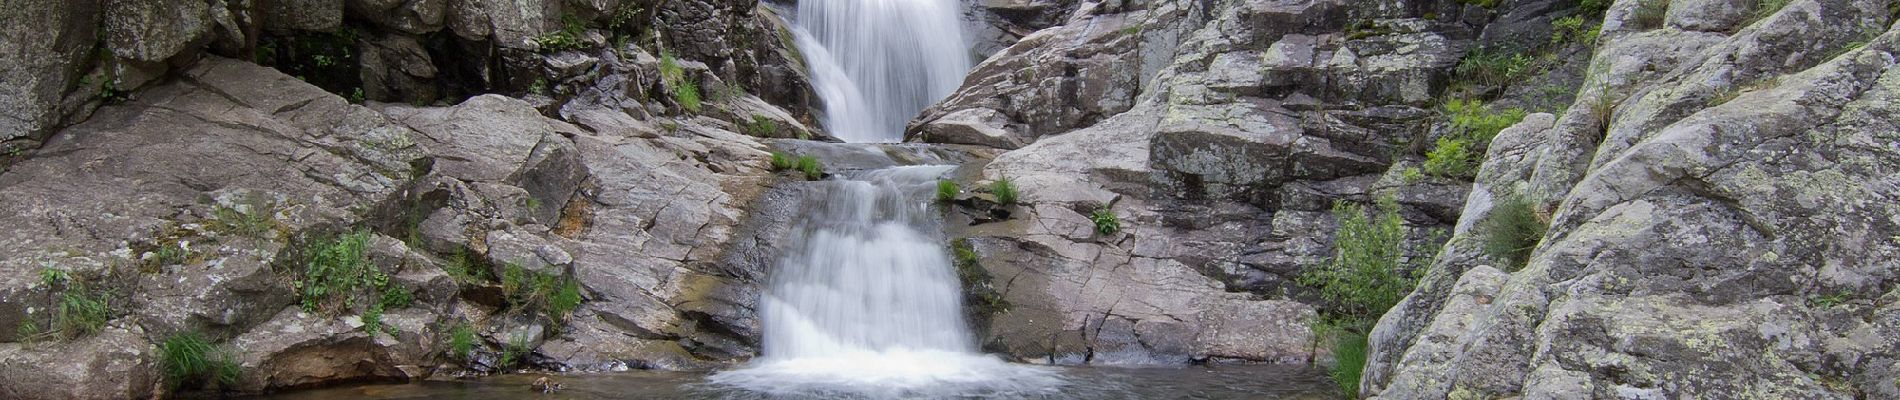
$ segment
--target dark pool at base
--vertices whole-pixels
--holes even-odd
[[[1038,392],[996,395],[924,397],[920,398],[1080,399],[1330,399],[1338,398],[1338,391],[1324,371],[1302,366],[1196,366],[1173,368],[1151,367],[1056,367],[1066,382],[1064,386]],[[263,398],[282,400],[357,399],[568,399],[583,400],[608,399],[768,399],[762,395],[705,384],[705,373],[644,371],[616,373],[561,375],[520,374],[459,381],[435,381],[407,384],[371,385],[313,390],[267,396]],[[530,383],[542,376],[550,376],[566,387],[558,393],[544,394],[529,390]]]

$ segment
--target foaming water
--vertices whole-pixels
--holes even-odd
[[[799,0],[794,35],[812,73],[813,86],[825,103],[825,125],[830,134],[849,142],[901,142],[906,123],[920,111],[954,91],[971,67],[970,50],[962,29],[957,0]]]
[[[1053,369],[1012,364],[976,352],[962,312],[962,290],[927,203],[937,180],[953,166],[910,166],[865,172],[851,178],[818,183],[824,187],[805,201],[813,207],[799,220],[793,245],[772,274],[771,285],[759,304],[763,326],[763,356],[741,369],[717,373],[707,379],[712,383],[775,396],[835,398],[1015,397],[1049,394],[1064,384]]]

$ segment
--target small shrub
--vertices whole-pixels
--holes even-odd
[[[824,173],[822,165],[815,157],[807,155],[798,157],[796,161],[796,169],[802,172],[807,180],[818,180],[824,178]]]
[[[1519,270],[1526,264],[1532,251],[1541,240],[1547,228],[1547,223],[1538,217],[1531,202],[1518,197],[1511,197],[1498,202],[1482,225],[1486,235],[1483,247],[1487,254],[1507,262],[1506,270],[1512,272]]]
[[[1092,212],[1089,216],[1095,226],[1096,231],[1103,235],[1112,235],[1118,232],[1121,228],[1117,217],[1109,207],[1101,207]]]
[[[565,320],[567,316],[577,309],[584,299],[580,287],[577,282],[572,279],[566,279],[555,288],[548,298],[548,312],[552,320],[558,323]]]
[[[412,305],[414,301],[414,296],[412,291],[400,285],[386,285],[386,289],[384,290],[380,299],[380,304],[389,309],[399,309],[408,307]]]
[[[1016,186],[1012,180],[1007,177],[1001,177],[990,184],[990,191],[995,197],[998,202],[1005,205],[1013,205],[1017,203],[1019,194]]]
[[[465,360],[471,356],[477,341],[475,330],[465,323],[459,323],[450,330],[450,336],[448,340],[449,351],[452,358]]]
[[[758,137],[775,137],[778,133],[779,129],[776,122],[762,115],[755,114],[751,116],[751,122],[745,125],[745,129],[748,135]]]
[[[1424,172],[1436,176],[1461,179],[1469,179],[1475,176],[1479,166],[1480,155],[1476,153],[1466,139],[1452,138],[1439,138],[1434,148],[1427,153],[1427,158],[1423,165]]]
[[[1612,4],[1614,0],[1579,0],[1579,10],[1585,14],[1595,16],[1600,15],[1608,9]]]
[[[1379,200],[1373,210],[1342,200],[1334,205],[1333,212],[1339,226],[1334,241],[1335,252],[1328,262],[1309,269],[1297,278],[1298,283],[1317,289],[1326,306],[1323,311],[1331,325],[1362,334],[1368,331],[1372,324],[1411,291],[1415,280],[1403,272],[1401,262],[1405,232],[1396,201],[1388,196]]]
[[[961,194],[961,190],[958,184],[951,180],[940,180],[937,186],[936,197],[939,202],[950,202],[955,201],[957,196]]]
[[[1670,0],[1640,0],[1633,14],[1632,24],[1639,29],[1654,29],[1663,27],[1669,6]]]
[[[580,39],[585,32],[585,25],[580,19],[573,15],[563,15],[563,29],[545,34],[534,39],[542,51],[561,51],[582,48],[583,44]]]
[[[387,331],[382,321],[382,317],[384,314],[384,307],[380,304],[376,304],[369,307],[360,317],[362,324],[362,329],[372,338],[379,333]]]
[[[771,153],[770,164],[772,170],[777,171],[791,170],[796,168],[797,164],[796,158],[788,154],[776,151]]]
[[[234,387],[241,375],[241,366],[231,352],[218,350],[203,334],[196,332],[185,332],[170,335],[159,344],[159,362],[169,388],[176,389],[201,384],[217,386],[223,388]]]

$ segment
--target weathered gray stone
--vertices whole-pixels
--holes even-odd
[[[265,26],[270,29],[281,31],[296,30],[326,32],[340,27],[344,16],[344,0],[272,0],[261,2],[261,12],[265,17]]]

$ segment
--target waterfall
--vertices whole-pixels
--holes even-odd
[[[774,396],[806,398],[923,398],[1012,397],[1049,395],[1063,385],[1059,377],[1049,369],[1015,365],[977,352],[962,312],[963,292],[930,205],[936,183],[954,166],[904,166],[871,171],[849,172],[805,193],[806,212],[797,217],[785,254],[771,273],[770,285],[758,303],[762,326],[762,355],[744,367],[708,376],[709,383]],[[856,143],[901,141],[904,126],[915,114],[955,89],[970,65],[955,0],[800,0],[794,32],[812,74],[814,87],[826,104],[826,128],[832,135]]]
[[[825,126],[832,135],[853,143],[902,141],[905,125],[919,112],[955,90],[971,66],[969,45],[963,34],[957,0],[798,0],[794,36],[811,72],[814,88],[825,103]]]

